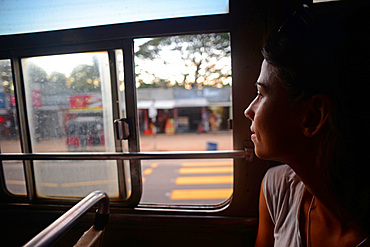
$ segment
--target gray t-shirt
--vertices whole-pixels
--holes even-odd
[[[287,165],[282,165],[269,169],[265,175],[263,185],[263,189],[269,213],[274,224],[274,237],[275,241],[274,246],[279,247],[303,247],[302,242],[299,225],[299,210],[302,198],[305,188],[305,186],[292,169]]]

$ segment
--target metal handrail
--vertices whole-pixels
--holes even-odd
[[[108,219],[110,211],[109,206],[110,202],[109,198],[105,192],[99,191],[94,191],[87,196],[74,206],[41,232],[23,246],[28,247],[39,246],[41,247],[46,246],[50,246],[75,224],[83,215],[97,203],[99,203],[95,218],[94,227],[98,230],[103,229],[108,222]]]
[[[142,160],[169,159],[209,159],[232,158],[246,158],[250,155],[247,150],[227,150],[223,151],[181,151],[169,152],[132,152],[128,153],[110,152],[96,152],[74,153],[12,153],[0,154],[0,160]]]

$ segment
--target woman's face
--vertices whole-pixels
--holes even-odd
[[[251,138],[255,146],[255,153],[259,158],[284,162],[287,162],[291,156],[297,153],[297,147],[302,137],[300,129],[300,120],[302,115],[300,109],[300,104],[292,100],[289,96],[287,91],[276,76],[275,68],[264,60],[262,65],[260,74],[256,84],[257,88],[257,96],[250,104],[244,113],[246,117],[250,119],[252,123],[250,128],[252,133]]]

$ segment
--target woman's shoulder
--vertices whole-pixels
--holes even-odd
[[[263,190],[267,207],[270,214],[271,218],[277,229],[279,229],[286,223],[291,227],[295,227],[295,220],[298,214],[299,206],[305,187],[292,168],[287,165],[282,165],[268,169],[263,181]],[[286,221],[287,217],[290,220]]]
[[[281,165],[270,168],[266,173],[264,178],[263,185],[266,194],[270,194],[271,193],[276,195],[277,194],[285,193],[286,191],[291,189],[293,188],[302,187],[303,184],[299,178],[291,167],[285,164]]]
[[[296,174],[290,166],[286,164],[284,164],[282,165],[276,166],[271,168],[266,172],[265,179],[273,179],[274,181],[278,181],[286,179],[291,179],[296,177],[297,176]]]

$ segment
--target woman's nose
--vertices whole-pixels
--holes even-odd
[[[246,117],[253,121],[254,119],[254,112],[252,108],[253,102],[245,109],[244,114]]]

